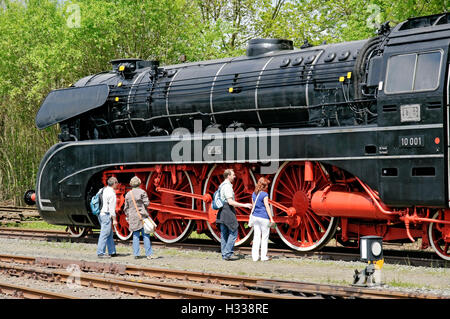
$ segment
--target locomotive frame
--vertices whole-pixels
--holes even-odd
[[[130,235],[122,208],[130,177],[139,176],[150,199],[149,211],[158,224],[155,236],[168,243],[184,240],[194,228],[219,241],[220,233],[214,225],[216,212],[210,206],[210,196],[218,186],[223,168],[233,168],[238,176],[234,186],[237,201],[250,201],[255,182],[261,175],[271,179],[270,199],[277,226],[271,238],[301,252],[319,249],[335,236],[342,245],[356,246],[361,236],[372,235],[382,236],[384,241],[405,242],[422,238],[422,248],[432,247],[441,258],[450,260],[450,155],[449,97],[450,93],[450,14],[413,18],[399,24],[391,31],[384,25],[378,37],[368,40],[294,50],[286,40],[252,41],[246,57],[160,67],[157,62],[130,59],[112,60],[113,71],[83,78],[72,88],[50,92],[35,119],[39,129],[58,123],[61,127],[60,142],[52,147],[43,158],[38,171],[35,195],[26,194],[26,201],[36,203],[42,217],[50,223],[84,228],[99,227],[98,221],[89,211],[89,200],[110,176],[116,176],[120,183],[116,212],[120,221],[115,234],[126,240]],[[252,229],[247,226],[249,210],[237,209],[239,228],[237,246],[250,242]],[[251,153],[252,144],[265,140],[268,148],[278,145],[278,156],[274,158],[263,152]],[[202,128],[217,129],[213,134],[190,133],[196,119],[202,121]],[[173,160],[173,150],[181,143],[186,146],[182,160]],[[167,131],[186,126],[185,134],[169,136]],[[266,162],[277,163],[278,170],[267,174]],[[225,123],[233,130],[225,132],[218,127]],[[262,128],[279,128],[274,135]],[[259,130],[244,130],[252,125]],[[217,155],[233,154],[226,158]]]

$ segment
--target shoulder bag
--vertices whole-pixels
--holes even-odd
[[[256,204],[260,194],[261,194],[261,190],[256,197],[255,202],[254,200],[254,204],[251,211],[248,224],[249,227],[253,227],[254,225],[254,219],[255,217],[253,216],[253,212],[255,208]]]
[[[131,194],[132,200],[134,204],[137,214],[138,212],[139,217],[143,224],[145,234],[153,234],[155,231],[157,226],[155,222],[149,217],[148,218],[142,219],[142,215],[140,213],[138,208],[133,194],[133,190],[131,190]]]

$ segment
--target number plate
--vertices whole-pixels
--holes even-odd
[[[418,147],[424,147],[424,136],[401,136],[399,139],[399,144],[401,148]]]
[[[420,104],[413,104],[409,105],[402,105],[400,106],[401,118],[401,122],[409,122],[420,121]]]

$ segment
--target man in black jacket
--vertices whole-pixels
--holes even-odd
[[[226,169],[223,175],[225,180],[220,184],[220,198],[223,203],[223,207],[218,211],[216,223],[220,225],[221,235],[221,246],[222,258],[225,260],[235,260],[238,258],[232,257],[234,250],[234,246],[238,233],[238,222],[236,216],[235,207],[239,207],[251,209],[252,205],[251,203],[243,204],[235,201],[235,197],[232,182],[235,180],[236,176],[232,169]]]

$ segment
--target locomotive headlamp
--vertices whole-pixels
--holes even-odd
[[[228,90],[228,92],[233,94],[238,93],[240,93],[242,91],[242,87],[236,86],[232,86],[234,87],[229,87]]]
[[[136,62],[134,61],[129,61],[131,62],[126,62],[119,64],[117,70],[122,73],[125,77],[126,78],[128,78],[132,77],[136,69]]]

